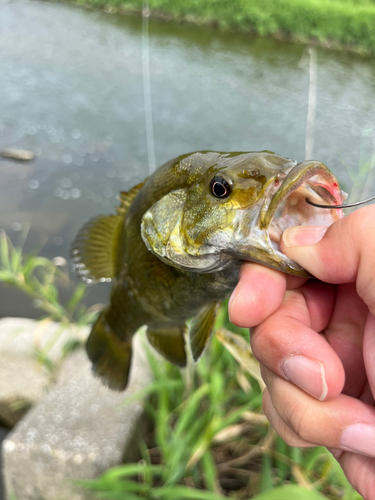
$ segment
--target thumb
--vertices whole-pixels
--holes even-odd
[[[375,311],[375,227],[374,223],[375,217],[375,204],[357,210],[339,220],[328,228],[324,226],[298,226],[287,229],[283,234],[281,245],[282,252],[306,269],[314,276],[323,281],[336,284],[356,282],[358,293],[374,314]]]

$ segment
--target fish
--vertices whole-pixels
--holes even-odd
[[[100,313],[87,340],[86,349],[96,375],[111,389],[121,391],[127,387],[132,355],[132,337],[141,326],[147,326],[147,338],[154,349],[175,365],[183,367],[187,364],[187,342],[194,361],[198,361],[209,341],[221,302],[230,295],[237,284],[242,261],[255,262],[296,276],[310,276],[303,268],[280,251],[281,236],[285,228],[300,225],[330,225],[343,216],[342,210],[324,210],[306,203],[305,197],[318,204],[340,205],[345,198],[337,179],[323,163],[313,160],[300,163],[269,151],[237,152],[198,151],[180,156],[164,164],[143,182],[120,194],[120,202],[114,214],[95,216],[80,229],[72,245],[73,268],[86,283],[112,281],[110,302]]]

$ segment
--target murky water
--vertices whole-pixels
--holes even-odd
[[[95,214],[112,212],[118,191],[127,189],[146,176],[148,171],[142,68],[142,23],[139,17],[116,16],[62,4],[23,0],[0,1],[0,149],[16,147],[35,151],[37,158],[35,162],[27,164],[0,161],[0,226],[15,240],[24,226],[30,226],[29,247],[41,245],[43,255],[69,257],[70,242],[82,223]],[[203,149],[227,151],[268,149],[299,160],[304,160],[305,136],[309,76],[307,68],[301,65],[305,47],[252,37],[247,34],[221,33],[211,28],[174,24],[150,19],[149,44],[151,95],[156,165],[185,152]],[[374,60],[318,50],[318,78],[314,157],[326,163],[339,176],[347,190],[352,183],[348,168],[355,177],[359,166],[372,157],[374,148],[375,86]],[[16,292],[1,288],[0,315],[34,315],[31,304]],[[108,287],[96,287],[89,301],[104,300]]]

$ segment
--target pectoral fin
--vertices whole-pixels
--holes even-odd
[[[204,307],[202,310],[194,320],[190,326],[189,335],[191,350],[194,361],[198,361],[204,350],[207,344],[214,327],[220,304],[220,302],[216,302]]]
[[[118,235],[123,221],[123,217],[119,215],[110,215],[108,216],[99,216],[92,219],[82,227],[75,240],[72,247],[72,253],[73,265],[75,270],[83,280],[90,282],[101,281],[109,281],[115,276],[115,266]]]
[[[185,348],[184,333],[186,329],[184,326],[174,326],[176,327],[161,329],[155,329],[148,327],[147,332],[147,337],[150,343],[155,349],[158,352],[173,364],[183,367],[186,365],[186,353]]]

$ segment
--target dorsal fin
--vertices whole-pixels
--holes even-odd
[[[189,333],[189,337],[191,350],[194,361],[198,361],[204,350],[207,344],[214,327],[220,304],[220,302],[214,302],[204,307],[199,314],[195,317],[190,326]]]
[[[84,280],[90,283],[98,281],[110,281],[115,275],[116,252],[118,243],[118,236],[124,219],[122,215],[110,215],[108,216],[99,216],[92,219],[83,226],[76,237],[72,247],[72,256],[74,269],[80,276]]]
[[[120,206],[116,208],[118,214],[125,214],[129,208],[131,204],[147,180],[147,177],[144,181],[138,184],[126,192],[124,191],[120,192]]]

